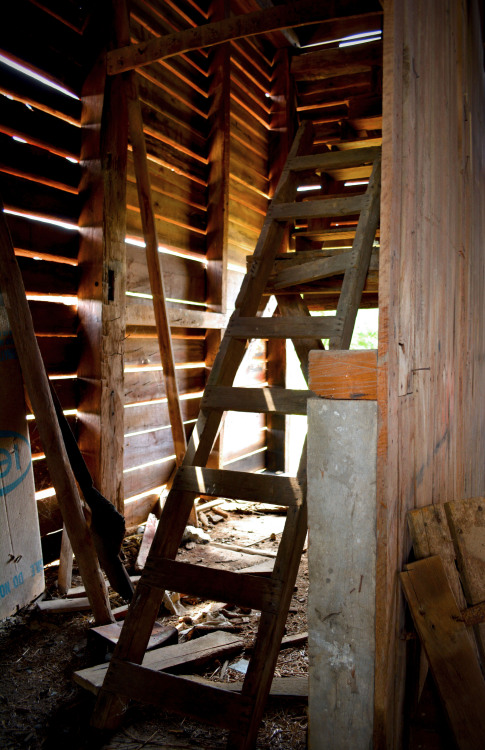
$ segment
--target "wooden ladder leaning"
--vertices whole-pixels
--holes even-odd
[[[201,410],[183,462],[178,469],[164,507],[158,529],[99,695],[91,723],[97,728],[116,729],[130,699],[187,715],[229,730],[228,749],[239,750],[253,748],[271,684],[307,530],[306,495],[306,457],[303,449],[297,478],[205,468],[225,411],[275,412],[285,414],[306,414],[306,402],[311,392],[271,388],[237,388],[232,385],[250,338],[291,338],[306,374],[309,350],[322,347],[322,338],[329,338],[333,348],[348,348],[368,268],[379,217],[380,183],[380,148],[312,154],[313,126],[307,122],[299,128],[271,204],[249,270],[243,282],[236,305],[213,366],[202,401]],[[165,589],[197,595],[212,600],[232,603],[261,611],[260,625],[241,695],[140,666]],[[287,505],[287,517],[272,576],[266,578],[180,562],[175,559],[194,499],[198,494]],[[283,293],[277,296],[281,317],[257,317],[260,302],[289,223],[299,218],[346,216],[360,214],[352,251],[337,257],[313,260],[276,281]],[[366,194],[360,196],[296,201],[300,173],[374,163]],[[299,295],[284,295],[287,285],[310,279],[318,279],[341,272],[345,274],[336,317],[311,316]]]

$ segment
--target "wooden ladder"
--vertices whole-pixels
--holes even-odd
[[[97,728],[117,728],[130,698],[206,721],[229,730],[228,747],[234,750],[253,748],[273,676],[307,530],[306,493],[306,457],[303,449],[297,478],[206,468],[225,411],[276,412],[282,414],[306,414],[306,401],[312,392],[270,388],[237,388],[232,385],[250,338],[292,338],[305,374],[309,350],[322,347],[322,338],[329,338],[333,347],[347,349],[366,276],[379,217],[380,149],[370,149],[312,154],[313,124],[305,123],[298,131],[273,198],[254,255],[212,369],[202,401],[201,410],[183,462],[178,469],[164,507],[158,529],[97,700],[92,723]],[[140,666],[165,589],[197,595],[210,600],[228,602],[261,611],[260,624],[241,695]],[[194,499],[200,494],[249,501],[267,502],[287,506],[287,516],[272,575],[268,578],[199,566],[175,560]],[[314,260],[277,279],[283,293],[277,295],[281,317],[258,317],[261,299],[289,223],[301,218],[346,216],[360,214],[352,251],[336,258]],[[303,172],[356,166],[370,163],[374,164],[367,192],[361,196],[297,201],[297,188]],[[336,317],[311,316],[300,296],[284,294],[287,287],[304,279],[318,279],[341,272],[345,274]]]

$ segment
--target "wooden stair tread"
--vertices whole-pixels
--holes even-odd
[[[213,469],[202,467],[182,466],[177,473],[173,485],[174,489],[193,492],[215,497],[220,497],[289,506],[302,501],[302,492],[297,478],[267,474],[254,474],[223,469]]]
[[[345,273],[351,265],[353,259],[355,263],[355,255],[351,252],[347,252],[315,260],[285,269],[279,272],[274,279],[274,289],[280,289],[302,283],[307,283],[321,279]]]
[[[226,602],[266,612],[277,613],[278,605],[278,598],[281,586],[281,582],[271,579],[248,575],[242,575],[232,571],[219,569],[163,558],[150,554],[142,574],[140,583],[147,586],[161,590],[167,590],[194,595],[214,601]]]
[[[362,210],[365,200],[365,194],[361,195],[326,199],[306,200],[299,202],[273,203],[268,212],[268,217],[277,221],[289,221],[299,219],[322,218],[356,215]]]
[[[334,316],[294,317],[275,317],[235,318],[229,323],[226,334],[234,338],[265,338],[302,339],[314,338],[319,339],[330,338],[339,334],[341,327],[340,321]]]
[[[308,390],[287,389],[280,387],[263,387],[255,388],[220,386],[208,386],[205,390],[202,403],[202,408],[210,408],[228,411],[263,413],[275,413],[293,415],[307,415],[307,402],[309,398],[315,398],[315,394]]]
[[[367,147],[349,150],[335,151],[318,154],[311,154],[294,157],[293,159],[288,160],[288,167],[293,171],[297,171],[318,170],[323,171],[355,167],[374,162],[374,160],[380,156],[381,148],[377,147]]]

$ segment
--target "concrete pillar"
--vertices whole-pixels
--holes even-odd
[[[376,515],[377,407],[376,401],[310,400],[308,405],[308,486],[309,524],[309,577],[310,583],[308,609],[309,654],[309,750],[368,750],[372,745],[374,694]]]

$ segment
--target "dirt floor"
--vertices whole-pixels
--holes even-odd
[[[88,727],[95,696],[73,683],[72,676],[75,671],[110,659],[111,645],[91,632],[93,621],[89,612],[64,614],[41,612],[35,607],[30,607],[0,623],[0,747],[4,750],[31,750],[54,748],[120,750],[194,748],[226,748],[226,732],[181,717],[165,715],[152,708],[134,705],[128,710],[121,728],[112,736],[96,734]],[[235,570],[270,561],[279,541],[284,521],[284,515],[264,513],[261,507],[227,502],[222,508],[226,515],[222,518],[214,508],[206,512],[206,530],[210,538],[208,545],[190,541],[179,552],[181,560]],[[224,621],[224,629],[238,634],[249,649],[257,628],[259,613],[227,609],[221,614],[219,605],[182,597],[180,614],[165,617],[161,622],[175,626],[179,632],[179,641],[196,637]],[[307,719],[307,700],[294,698],[270,698],[259,734],[257,746],[259,750],[278,748],[299,750],[306,747]],[[304,553],[287,622],[287,635],[306,632],[306,607],[308,584],[307,559]],[[306,677],[308,664],[307,647],[305,643],[281,651],[275,676],[286,677]],[[227,661],[214,659],[197,672],[207,678],[233,682],[244,678],[235,668],[248,655],[243,651]],[[123,549],[130,574],[136,574],[134,566],[142,536],[138,534],[126,538]],[[56,564],[46,568],[46,598],[56,598]],[[212,543],[245,548],[248,552],[237,552],[225,547],[215,547]],[[115,607],[123,602],[113,593],[111,604]],[[74,577],[73,586],[81,581]]]

